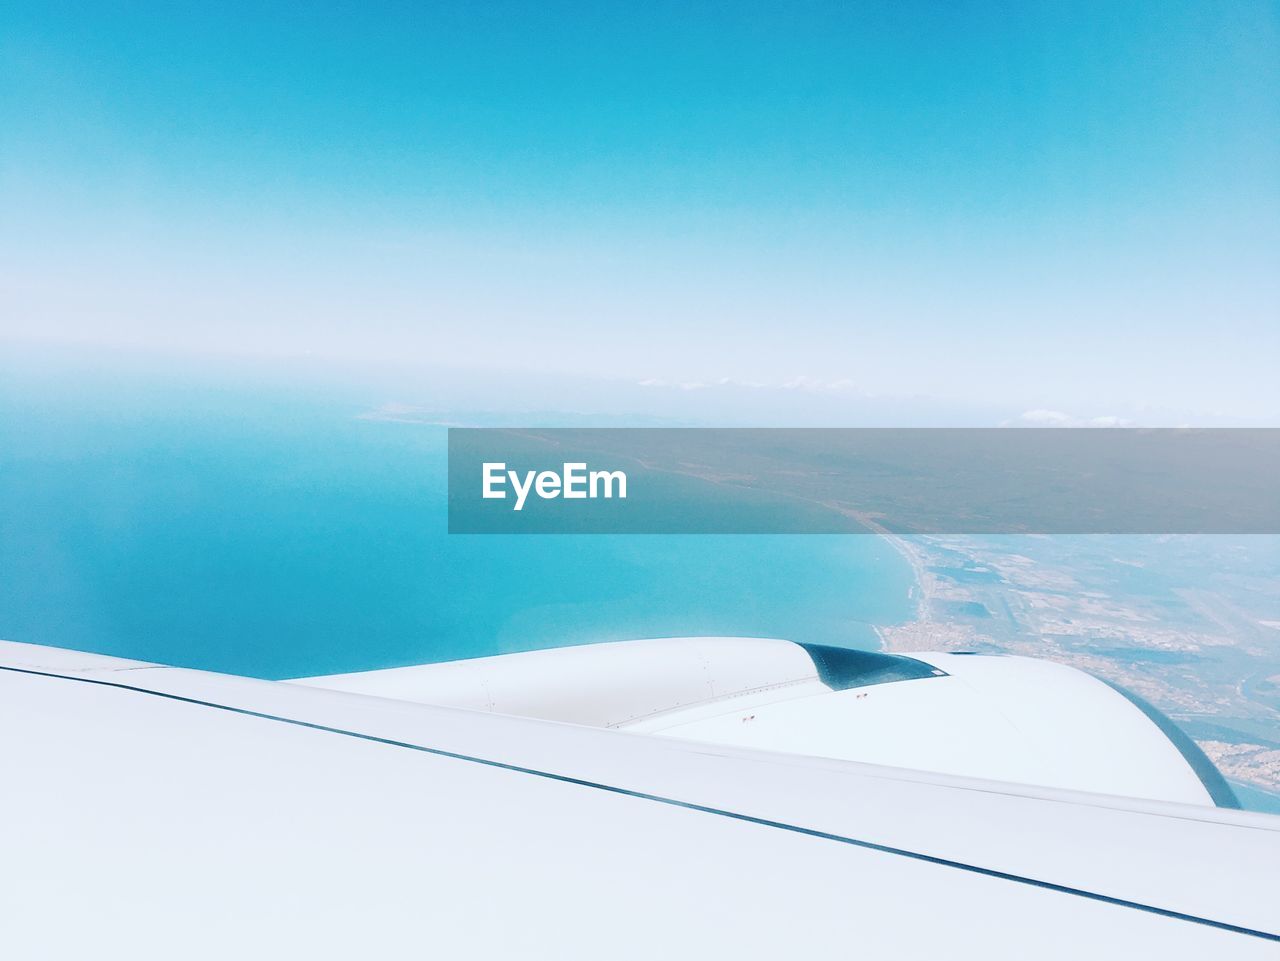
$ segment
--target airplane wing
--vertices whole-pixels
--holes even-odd
[[[1214,806],[1216,787],[1141,705],[1073,671],[1022,659],[931,655],[858,657],[776,641],[696,640],[607,645],[291,683],[248,679],[0,641],[0,752],[4,765],[0,949],[11,958],[931,958],[1274,958],[1280,956],[1280,819]],[[961,750],[975,737],[991,738],[994,748]]]

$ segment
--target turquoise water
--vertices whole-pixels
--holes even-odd
[[[883,540],[868,536],[451,536],[446,533],[444,428],[358,419],[357,404],[279,393],[248,397],[239,391],[105,396],[79,390],[70,400],[6,396],[0,428],[0,637],[265,678],[351,671],[629,637],[717,633],[783,636],[807,642],[874,647],[871,623],[895,623],[910,618],[911,570]]]
[[[912,616],[910,567],[882,539],[869,536],[451,536],[446,533],[444,428],[359,419],[372,403],[282,392],[87,389],[23,392],[0,380],[0,637],[265,678],[352,671],[630,637],[719,633],[792,637],[800,641],[870,648],[876,644],[870,625],[901,622]],[[1277,797],[1237,785],[1244,806],[1280,812]]]
[[[1240,782],[1232,781],[1231,786],[1243,809],[1258,812],[1280,815],[1280,794],[1269,792]]]

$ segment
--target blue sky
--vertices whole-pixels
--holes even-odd
[[[543,4],[106,5],[8,4],[0,18],[0,338],[219,357],[316,358],[327,363],[585,375],[661,390],[803,390],[820,397],[900,396],[1097,416],[1156,408],[1274,423],[1280,411],[1280,6],[1274,3],[893,3]]]

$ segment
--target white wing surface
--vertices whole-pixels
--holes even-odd
[[[267,682],[0,642],[0,753],[4,766],[0,951],[12,958],[963,958],[1274,958],[1280,955],[1280,908],[1276,896],[1280,819],[1207,806],[1032,786],[725,743],[699,727],[697,740],[672,729],[722,718],[706,700],[647,713],[677,723],[662,733],[499,713],[486,704],[461,707],[416,702],[406,688],[382,695],[329,689],[353,681]],[[793,652],[776,651],[801,671],[770,688],[750,676],[726,684],[722,705],[741,710],[744,698],[764,698],[758,711],[894,688],[936,689],[959,674],[919,658],[938,674],[847,687],[829,663],[810,676]]]

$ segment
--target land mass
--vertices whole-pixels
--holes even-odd
[[[1164,711],[1192,736],[1228,778],[1271,792],[1280,792],[1280,631],[1274,624],[1280,605],[1280,578],[1275,575],[1276,538],[1068,536],[896,536],[882,532],[910,559],[920,585],[916,617],[906,624],[876,628],[886,650],[961,650],[1028,655],[1067,663],[1124,686]]]

